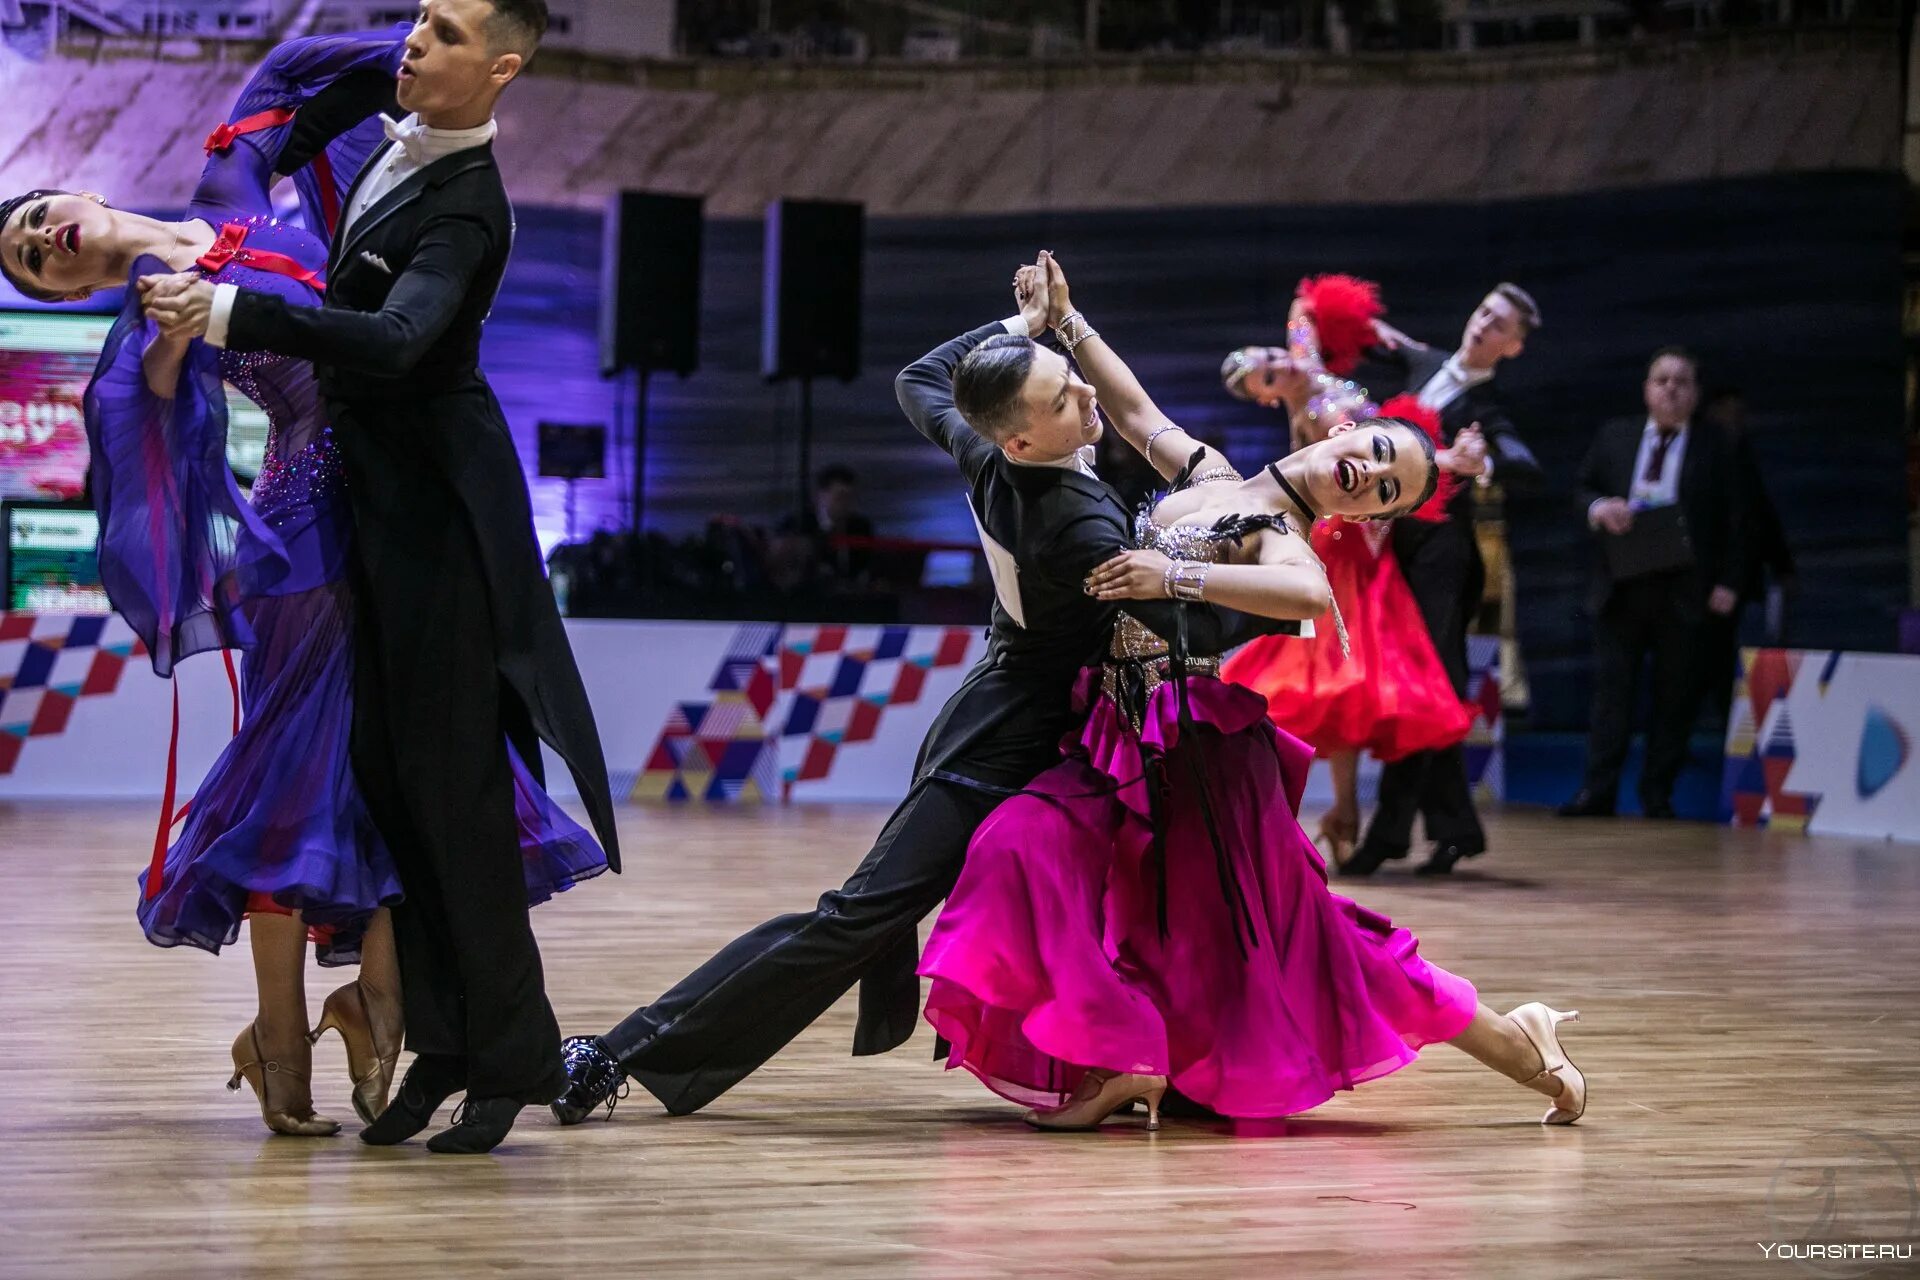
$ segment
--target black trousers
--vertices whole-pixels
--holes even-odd
[[[1410,847],[1415,816],[1423,817],[1426,836],[1434,842],[1480,850],[1486,839],[1472,799],[1463,746],[1457,745],[1440,750],[1415,753],[1383,767],[1377,805],[1362,846],[1397,856]],[[1478,610],[1485,583],[1485,568],[1469,525],[1434,530],[1412,546],[1396,535],[1394,550],[1457,697],[1466,698],[1468,681],[1467,632]]]
[[[839,999],[856,982],[875,970],[900,977],[909,989],[883,992],[870,1003],[863,988],[862,1033],[855,1052],[883,1052],[907,1040],[918,1012],[918,981],[912,970],[918,946],[917,924],[947,896],[958,877],[971,836],[1003,798],[993,792],[937,780],[918,782],[891,816],[870,852],[842,887],[823,894],[812,911],[773,918],[734,941],[653,1003],[637,1010],[603,1038],[610,1053],[673,1114],[688,1114],[705,1106],[766,1062]]]
[[[392,912],[406,1020],[406,1045],[416,1053],[460,1058],[466,1063],[468,1092],[475,1096],[547,1101],[564,1085],[557,1022],[545,995],[541,959],[530,925],[506,744],[509,733],[526,741],[525,711],[497,674],[487,593],[467,515],[450,491],[349,471],[356,502],[380,500],[381,538],[358,540],[354,578],[359,593],[352,754],[357,781],[396,862],[406,898]]]
[[[1651,658],[1651,707],[1640,793],[1643,805],[1668,803],[1686,757],[1688,738],[1703,691],[1701,677],[1706,636],[1705,591],[1690,571],[1645,576],[1614,584],[1595,622],[1595,665],[1585,789],[1600,800],[1615,798],[1632,731],[1642,669]]]

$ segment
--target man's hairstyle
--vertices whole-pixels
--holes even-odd
[[[1494,287],[1492,293],[1507,300],[1516,310],[1523,326],[1524,334],[1528,336],[1543,326],[1542,314],[1538,305],[1530,293],[1512,282],[1501,282]]]
[[[1035,347],[1031,339],[1021,335],[1005,334],[992,336],[968,353],[956,370],[953,381],[955,406],[972,428],[998,445],[1024,427],[1023,390],[1032,366]]]
[[[15,290],[28,299],[44,303],[56,303],[64,300],[65,295],[48,290],[26,279],[17,273],[9,259],[0,254],[0,273]],[[42,198],[71,193],[50,189],[37,189],[0,201],[0,231],[4,229],[20,209]]]
[[[850,486],[856,485],[858,481],[857,473],[847,465],[837,463],[828,465],[819,470],[815,477],[814,486],[816,491],[824,490],[834,486],[844,484]]]
[[[1440,474],[1436,456],[1436,446],[1432,437],[1421,426],[1406,418],[1391,416],[1382,416],[1362,420],[1356,424],[1356,430],[1399,427],[1404,429],[1416,439],[1425,455],[1427,465],[1426,478],[1418,495],[1410,502],[1403,502],[1401,506],[1377,518],[1388,519],[1408,515],[1425,505],[1437,490]]]
[[[524,59],[530,59],[539,46],[548,28],[549,18],[546,0],[490,0],[493,12],[487,20],[485,29],[490,48],[496,51],[505,50],[520,53]]]
[[[1699,359],[1690,348],[1677,344],[1669,344],[1658,348],[1648,360],[1648,371],[1663,358],[1673,357],[1684,360],[1693,371],[1697,380],[1699,375],[1700,365]]]

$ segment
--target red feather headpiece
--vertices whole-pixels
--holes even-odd
[[[1355,368],[1365,350],[1377,341],[1373,321],[1385,312],[1376,283],[1345,274],[1329,274],[1302,279],[1295,293],[1309,308],[1317,328],[1323,363],[1330,372],[1344,376]]]

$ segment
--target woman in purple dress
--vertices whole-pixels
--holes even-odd
[[[1424,960],[1411,932],[1327,888],[1325,868],[1295,817],[1313,749],[1271,726],[1261,695],[1217,679],[1218,660],[1190,659],[1122,614],[1106,658],[1081,684],[1089,719],[1068,758],[1000,807],[975,834],[959,879],[927,942],[919,972],[933,980],[925,1016],[952,1047],[948,1066],[965,1066],[996,1092],[1029,1106],[1028,1122],[1045,1129],[1090,1129],[1130,1100],[1145,1100],[1151,1129],[1169,1086],[1221,1116],[1260,1118],[1291,1115],[1412,1062],[1421,1046],[1445,1040],[1553,1100],[1545,1123],[1571,1123],[1585,1108],[1585,1081],[1559,1047],[1555,1025],[1574,1016],[1529,1003],[1503,1016],[1479,1002],[1472,984]],[[1431,438],[1400,418],[1350,423],[1245,480],[1219,455],[1164,418],[1123,363],[1072,308],[1059,264],[1043,254],[1051,317],[1120,434],[1173,481],[1172,491],[1139,521],[1139,547],[1094,570],[1087,590],[1102,599],[1178,597],[1278,618],[1311,620],[1333,606],[1325,573],[1304,534],[1319,514],[1361,520],[1396,515],[1421,505],[1438,480]]]
[[[348,76],[394,76],[404,51],[401,27],[389,33],[297,39],[274,50],[207,144],[209,158],[184,220],[170,223],[113,209],[94,196],[40,190],[0,203],[0,269],[26,295],[53,302],[132,282],[86,396],[94,498],[101,517],[101,575],[114,605],[141,637],[162,677],[182,658],[209,649],[246,649],[240,680],[246,719],[195,795],[179,838],[167,848],[167,811],[137,907],[143,929],[154,944],[220,950],[250,918],[259,1013],[233,1044],[234,1079],[252,1084],[268,1126],[281,1133],[324,1137],[340,1125],[314,1113],[308,1080],[311,1042],[332,1027],[346,1040],[355,1111],[368,1123],[384,1108],[402,1038],[399,980],[388,911],[403,889],[351,771],[354,599],[344,571],[351,528],[341,475],[310,364],[165,340],[141,312],[139,279],[186,270],[313,304],[324,286],[328,236],[353,177],[384,136],[378,119],[361,123],[310,156],[301,154],[301,128],[329,109],[327,90]],[[535,903],[605,869],[605,857],[591,837],[546,796],[534,771],[513,755],[527,892]],[[265,461],[248,502],[227,466],[224,381],[264,409],[271,425]],[[359,977],[326,998],[319,1026],[310,1032],[304,993],[304,949],[311,936],[324,966],[360,962]],[[269,188],[291,168],[306,228],[273,218]]]

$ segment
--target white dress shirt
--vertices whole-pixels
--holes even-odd
[[[1646,480],[1646,473],[1659,439],[1660,429],[1650,416],[1645,426],[1636,458],[1629,499],[1634,508],[1640,509],[1673,505],[1679,499],[1679,481],[1689,434],[1689,424],[1682,424],[1667,449],[1660,478],[1655,482]]]
[[[1472,369],[1465,367],[1456,351],[1420,390],[1416,398],[1421,406],[1437,414],[1472,387],[1491,380],[1494,369]],[[1495,464],[1495,457],[1490,447],[1484,458],[1484,469],[1477,480],[1483,485],[1491,482]]]
[[[1461,361],[1459,355],[1455,352],[1422,388],[1417,395],[1418,402],[1425,408],[1438,413],[1469,389],[1493,378],[1493,369],[1468,369]]]
[[[390,141],[372,158],[342,217],[342,240],[368,209],[416,173],[448,155],[488,143],[494,138],[498,127],[492,118],[478,127],[456,130],[434,128],[421,123],[415,114],[400,121],[382,119]],[[232,310],[238,291],[236,285],[217,284],[206,339],[212,346],[225,348]]]

